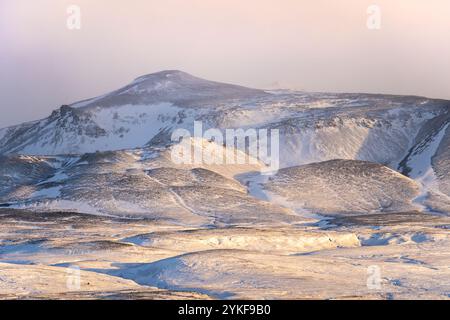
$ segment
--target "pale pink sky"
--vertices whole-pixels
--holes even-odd
[[[123,86],[138,76],[166,69],[179,69],[209,79],[265,88],[278,81],[281,86],[313,91],[361,92],[411,94],[450,99],[450,0],[444,0],[216,0],[131,0],[125,1],[103,0],[0,0],[0,127],[44,117],[60,105],[99,95]],[[72,32],[66,28],[67,6],[73,4],[81,8],[82,30]],[[380,5],[382,13],[380,30],[370,30],[366,27],[367,7],[372,4]]]

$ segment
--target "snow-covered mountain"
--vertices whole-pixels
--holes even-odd
[[[264,91],[199,79],[179,71],[166,71],[138,78],[126,87],[100,97],[63,106],[44,119],[0,130],[0,298],[143,298],[318,299],[449,299],[450,191],[450,102],[417,97],[358,94],[307,93],[282,90]],[[229,149],[215,139],[193,137],[173,142],[170,134],[178,127],[192,131],[196,120],[202,121],[204,129],[279,129],[280,170],[267,174],[267,164],[240,150]],[[173,160],[185,153],[179,151],[185,142],[192,144],[192,155],[214,149],[216,158],[223,154],[248,158],[245,163],[200,162],[182,163]],[[67,286],[72,265],[80,276],[80,288]],[[373,266],[383,271],[376,289],[371,284]]]
[[[283,147],[281,152],[290,157],[282,156],[284,167],[340,158],[373,161],[389,165],[395,169],[417,142],[419,133],[423,127],[434,127],[435,119],[446,117],[449,109],[449,102],[416,97],[388,96],[360,94],[329,94],[282,91],[269,92],[199,79],[180,71],[165,71],[138,78],[128,86],[103,96],[61,107],[45,119],[0,130],[0,154],[16,153],[34,155],[77,154],[89,152],[128,149],[170,141],[170,133],[177,128],[193,129],[193,120],[202,120],[205,127],[228,128],[279,128]]]
[[[268,95],[264,91],[235,85],[205,80],[177,70],[168,70],[142,76],[136,79],[130,84],[111,93],[96,98],[83,101],[72,104],[71,107],[86,109],[100,107],[111,107],[123,105],[153,105],[163,103],[169,103],[185,107],[190,106],[194,107],[205,106],[209,106],[220,103],[257,97]]]
[[[387,166],[416,180],[419,186],[419,194],[403,201],[418,201],[426,208],[442,211],[450,211],[450,158],[448,153],[450,141],[450,102],[419,97],[364,94],[307,93],[282,90],[276,91],[265,91],[200,79],[180,71],[165,71],[140,77],[123,88],[99,97],[63,106],[44,119],[0,130],[0,151],[3,170],[0,194],[4,203],[16,199],[21,202],[34,198],[40,189],[47,189],[49,180],[69,176],[64,181],[79,193],[88,178],[78,175],[76,179],[72,170],[86,170],[91,174],[101,171],[98,163],[82,166],[86,157],[91,159],[92,155],[85,155],[96,151],[112,152],[113,157],[100,167],[109,166],[107,175],[134,169],[144,170],[135,154],[146,154],[151,150],[169,150],[171,132],[179,127],[193,131],[194,120],[202,121],[205,129],[212,127],[222,130],[233,128],[278,129],[280,133],[280,168],[289,168],[338,159],[368,161]],[[103,204],[91,199],[89,192],[75,195],[62,189],[51,189],[58,195],[65,194],[67,199],[94,202],[102,208],[110,203],[109,196],[103,199]],[[231,179],[237,179],[247,172],[215,167],[207,169]],[[134,174],[126,188],[135,186],[148,182],[148,173],[139,178]],[[117,180],[104,180],[105,192],[114,197],[111,187],[117,187]],[[317,167],[306,167],[295,173],[313,175]],[[371,211],[381,199],[372,195],[369,206]],[[159,185],[152,182],[150,188],[154,191]],[[168,196],[173,197],[173,193],[165,187]],[[333,172],[329,165],[319,165]],[[123,190],[118,190],[118,196],[125,194]],[[179,189],[178,196],[187,189]],[[11,158],[14,153],[21,156]]]
[[[214,108],[222,104],[234,105],[237,100],[255,99],[269,95],[264,91],[199,79],[181,71],[165,71],[140,77],[125,87],[108,94],[95,98],[63,106],[44,119],[0,130],[0,154],[13,153],[47,155],[90,152],[123,149],[143,146],[159,133],[180,126],[191,124],[194,119],[210,112],[210,108]]]

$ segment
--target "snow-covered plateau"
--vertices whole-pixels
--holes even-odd
[[[180,71],[169,70],[139,77],[127,86],[102,96],[62,106],[45,119],[0,129],[0,298],[103,299],[450,299],[450,101],[419,97],[365,94],[311,93],[284,90],[267,91],[204,80]],[[193,130],[195,121],[200,121],[206,129],[278,129],[280,170],[264,175],[267,164],[257,159],[243,163],[180,163],[173,160],[173,152],[182,142],[172,141],[171,134],[177,129]],[[193,138],[193,153],[215,148],[230,153],[226,147],[208,139]],[[232,151],[234,156],[250,157],[243,148]]]

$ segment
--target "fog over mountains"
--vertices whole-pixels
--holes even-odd
[[[62,106],[46,118],[0,130],[0,206],[6,210],[25,210],[35,215],[53,213],[50,217],[52,228],[67,214],[86,214],[112,221],[101,233],[109,235],[96,240],[130,245],[140,252],[157,247],[162,252],[141,264],[108,268],[114,262],[124,262],[122,253],[109,253],[102,265],[91,265],[81,255],[77,261],[103,276],[96,280],[103,285],[103,277],[121,278],[135,281],[125,286],[150,286],[170,290],[189,290],[214,297],[315,297],[327,298],[348,296],[350,288],[360,296],[371,295],[355,281],[341,295],[338,289],[344,285],[334,274],[328,285],[322,280],[329,276],[318,261],[338,263],[337,248],[348,248],[343,268],[349,272],[359,272],[350,261],[365,247],[381,245],[391,248],[368,249],[375,255],[389,253],[377,263],[399,258],[405,247],[389,247],[394,243],[413,244],[411,255],[418,253],[417,244],[429,246],[432,253],[448,246],[448,218],[450,211],[450,102],[419,97],[364,94],[310,93],[285,90],[265,91],[200,79],[181,71],[163,71],[140,77],[125,87],[98,97]],[[266,165],[260,161],[242,164],[177,164],[172,161],[171,153],[178,143],[170,140],[175,129],[193,130],[194,121],[202,121],[204,129],[279,129],[280,170],[271,175],[262,175],[261,171]],[[0,262],[10,263],[18,258],[50,265],[47,271],[50,275],[57,264],[49,254],[62,239],[45,240],[44,251],[32,249],[26,254],[9,247],[0,250]],[[450,289],[429,281],[429,274],[419,270],[409,284],[392,289],[403,298],[419,294],[444,297]],[[318,296],[313,292],[314,282],[303,283],[298,279],[290,283],[290,278],[311,273],[307,263],[314,264],[327,294]],[[151,232],[126,221],[131,230],[120,237],[109,228],[115,223],[125,223],[126,219],[142,219]],[[448,272],[440,267],[443,260],[424,259],[440,272],[437,276],[445,279]],[[289,255],[317,251],[321,258],[293,257]],[[202,140],[194,146],[202,151],[213,145],[215,141]],[[242,261],[235,261],[233,250],[244,250]],[[407,271],[400,263],[392,279]],[[11,242],[18,244],[18,234],[10,231]],[[165,249],[177,251],[181,256],[167,253]],[[267,285],[269,296],[262,292],[263,284]],[[328,225],[329,219],[342,219]],[[297,269],[299,261],[308,260]],[[245,155],[246,149],[235,151]],[[350,227],[356,223],[366,227]],[[263,254],[273,255],[264,260]],[[22,217],[16,221],[29,221]]]

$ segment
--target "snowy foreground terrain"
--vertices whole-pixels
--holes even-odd
[[[107,299],[450,299],[450,102],[417,97],[360,94],[337,94],[258,90],[200,79],[179,71],[164,71],[139,78],[115,92],[58,108],[48,118],[0,130],[0,298]],[[201,121],[206,129],[279,129],[280,169],[269,175],[262,174],[268,165],[256,159],[240,164],[176,163],[171,153],[181,142],[171,142],[172,131],[181,128],[193,131],[194,121]],[[194,151],[202,152],[214,145],[225,153],[230,151],[210,140],[192,137]],[[245,155],[245,150],[234,150],[233,155]]]

